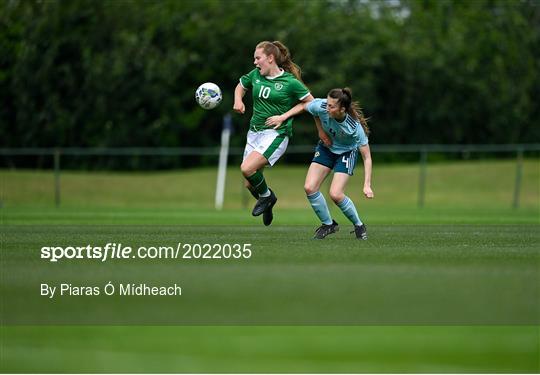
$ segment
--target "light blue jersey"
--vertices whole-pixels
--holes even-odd
[[[307,111],[314,116],[319,117],[321,121],[324,130],[332,140],[333,144],[329,147],[330,151],[336,154],[341,154],[356,149],[361,146],[368,144],[368,139],[361,124],[351,116],[348,113],[342,123],[330,117],[327,111],[327,100],[316,98],[308,104]]]

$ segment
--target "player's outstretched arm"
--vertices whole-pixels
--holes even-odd
[[[291,117],[295,116],[305,111],[308,103],[314,99],[312,95],[310,94],[299,103],[289,110],[281,115],[272,116],[266,119],[265,124],[274,128],[275,129],[280,128],[281,124]]]
[[[372,161],[371,156],[369,144],[364,145],[359,148],[363,160],[364,166],[364,183],[363,192],[366,198],[370,199],[374,197],[374,194],[371,188]]]
[[[243,114],[245,113],[245,106],[243,102],[243,97],[246,93],[246,89],[243,88],[241,84],[238,84],[235,89],[234,94],[234,99],[233,110],[238,113]]]

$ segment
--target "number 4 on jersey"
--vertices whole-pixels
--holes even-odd
[[[345,164],[346,168],[349,168],[349,159],[351,158],[347,158],[344,156],[343,155],[342,160]]]

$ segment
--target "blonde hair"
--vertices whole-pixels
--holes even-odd
[[[301,76],[301,70],[299,66],[292,61],[291,56],[289,50],[282,42],[278,41],[263,41],[257,44],[256,49],[262,49],[266,56],[273,55],[275,59],[277,65],[284,69],[286,71],[294,75],[298,80],[302,81]]]
[[[350,88],[336,88],[329,91],[327,96],[331,98],[336,99],[341,106],[345,108],[348,114],[358,121],[359,121],[363,128],[366,135],[369,135],[370,131],[368,126],[367,121],[358,102],[356,101],[352,101],[352,92]]]

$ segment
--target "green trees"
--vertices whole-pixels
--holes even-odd
[[[232,108],[232,93],[240,75],[251,70],[253,49],[260,40],[282,39],[290,48],[294,59],[303,69],[305,81],[315,96],[324,96],[330,88],[349,85],[371,119],[373,143],[512,143],[540,141],[538,102],[540,95],[540,6],[534,0],[414,1],[241,1],[97,1],[83,0],[42,2],[6,0],[0,3],[0,132],[3,146],[208,146],[218,144],[222,115]],[[220,84],[225,95],[223,104],[212,112],[197,108],[193,97],[195,88],[205,80]],[[295,144],[311,143],[315,136],[311,119],[303,115],[297,123]],[[236,129],[232,145],[242,145],[250,116],[233,115]]]

